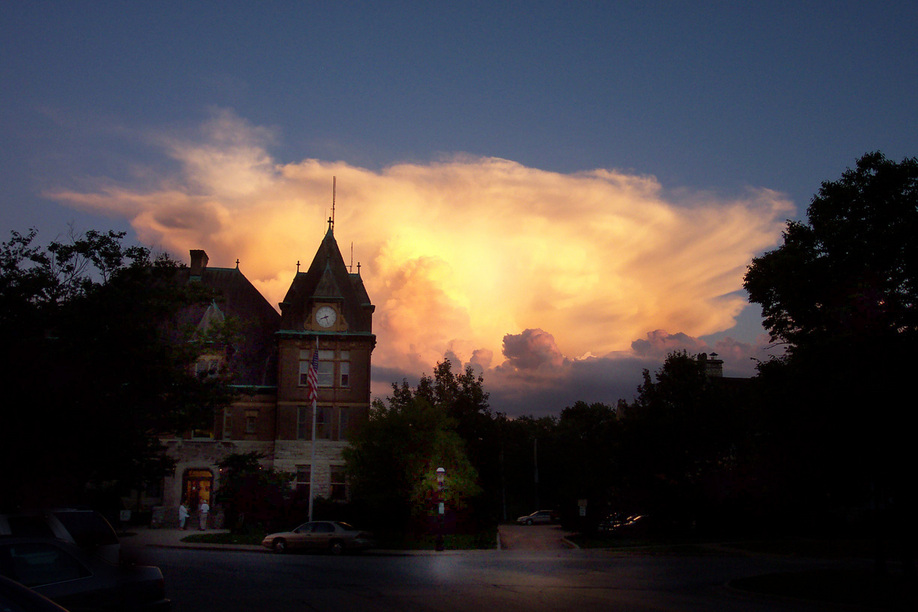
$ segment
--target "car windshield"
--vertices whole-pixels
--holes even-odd
[[[60,520],[73,537],[75,542],[80,546],[89,547],[118,544],[119,540],[114,530],[105,518],[95,512],[78,510],[74,511],[53,511],[54,516]]]
[[[40,516],[10,516],[7,520],[11,534],[16,536],[33,537],[54,537],[53,531],[46,520]]]
[[[336,526],[337,525],[341,528],[348,531],[353,531],[355,530],[350,524],[342,522],[336,522]]]
[[[9,545],[2,555],[8,560],[10,569],[8,575],[24,585],[30,587],[79,579],[92,575],[89,569],[69,554],[50,543],[42,542],[26,542]]]

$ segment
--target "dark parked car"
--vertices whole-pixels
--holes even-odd
[[[0,536],[55,538],[75,544],[84,550],[116,565],[120,559],[120,540],[109,522],[99,513],[90,509],[70,508],[56,508],[25,513],[11,514],[0,514]]]
[[[363,550],[374,546],[372,534],[358,530],[346,523],[333,521],[314,521],[305,523],[290,531],[269,534],[262,540],[262,545],[277,552],[282,553],[289,550],[300,549],[325,550],[337,555],[347,550]]]
[[[95,610],[140,610],[154,612],[168,611],[172,605],[165,595],[164,581],[160,568],[149,566],[128,566],[111,564],[66,541],[49,538],[32,538],[0,537],[0,574],[30,588],[72,612]]]
[[[4,612],[69,612],[65,609],[45,597],[26,587],[0,574],[0,609]]]
[[[557,518],[556,514],[550,510],[540,510],[528,515],[522,516],[517,519],[517,523],[522,525],[545,524],[556,522]]]

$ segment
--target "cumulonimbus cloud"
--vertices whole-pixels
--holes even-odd
[[[378,171],[314,158],[281,164],[268,153],[274,132],[252,125],[230,111],[219,111],[196,135],[180,137],[159,135],[156,140],[180,171],[163,172],[152,185],[100,184],[93,190],[58,190],[48,195],[69,205],[129,219],[142,242],[160,246],[183,260],[191,248],[205,248],[213,266],[233,266],[238,258],[241,270],[274,304],[281,300],[299,264],[308,265],[325,231],[331,211],[333,176],[337,183],[334,232],[346,261],[357,264],[376,309],[375,328],[379,341],[374,363],[408,372],[428,371],[446,353],[480,366],[506,350],[504,338],[511,337],[508,367],[533,365],[520,343],[538,341],[529,330],[545,330],[552,342],[541,354],[546,360],[630,351],[633,341],[661,328],[697,337],[731,328],[746,302],[740,292],[744,270],[754,255],[777,243],[792,206],[782,194],[766,189],[751,189],[741,197],[729,198],[710,194],[672,195],[655,178],[606,169],[564,174],[527,167],[510,160],[459,155],[429,163],[397,163]]]
[[[506,334],[503,340],[503,353],[506,358],[508,366],[518,370],[538,370],[548,368],[557,369],[564,365],[565,360],[564,356],[558,348],[552,335],[540,329],[528,329],[519,334]]]

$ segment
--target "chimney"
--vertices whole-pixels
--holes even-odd
[[[704,364],[706,375],[710,378],[719,378],[723,377],[723,360],[719,359],[717,353],[711,353],[710,357],[704,353],[699,354],[699,360]]]
[[[207,266],[209,260],[205,250],[190,250],[191,268],[191,277],[200,279]]]

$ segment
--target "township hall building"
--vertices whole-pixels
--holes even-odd
[[[242,325],[239,343],[200,358],[197,368],[202,376],[226,367],[233,375],[238,395],[233,404],[216,410],[212,429],[187,432],[160,439],[177,463],[173,474],[165,478],[159,495],[147,496],[144,505],[153,507],[153,524],[176,525],[179,505],[183,500],[193,511],[202,500],[213,506],[213,495],[220,485],[219,462],[230,454],[256,452],[263,454],[262,465],[295,474],[294,488],[308,496],[310,486],[314,496],[343,501],[347,494],[342,453],[354,428],[369,417],[371,354],[377,341],[371,327],[374,310],[359,273],[348,269],[337,246],[331,223],[307,271],[297,271],[278,312],[240,271],[238,261],[234,268],[212,267],[204,250],[192,250],[190,267],[181,271],[180,282],[200,283],[221,296],[210,304],[188,311],[189,322],[202,330],[229,317]],[[309,365],[318,346],[315,440],[312,436],[313,412],[307,380]]]

